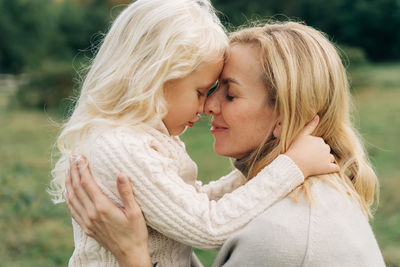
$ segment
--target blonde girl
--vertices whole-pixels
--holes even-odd
[[[334,159],[322,139],[302,134],[285,155],[280,155],[256,177],[238,189],[245,177],[237,170],[209,185],[203,186],[197,181],[197,167],[187,154],[184,145],[178,137],[187,126],[191,127],[198,120],[197,115],[202,112],[208,90],[214,85],[222,69],[224,56],[228,43],[225,33],[208,0],[139,0],[127,7],[116,19],[99,50],[85,79],[77,105],[70,119],[64,126],[58,140],[58,145],[61,155],[53,171],[53,192],[56,202],[62,201],[66,171],[69,167],[69,155],[80,154],[86,157],[98,184],[105,194],[117,203],[122,205],[114,179],[120,171],[129,175],[136,196],[145,214],[149,233],[149,249],[152,261],[167,266],[189,266],[193,246],[205,249],[219,248],[228,236],[244,226],[252,219],[304,181],[304,177],[336,170],[336,165],[331,163]],[[75,250],[69,262],[69,266],[117,266],[116,258],[88,235],[94,235],[73,220]],[[72,209],[72,214],[85,208],[82,198]],[[304,144],[311,149],[307,156],[302,155]],[[67,181],[67,185],[78,188],[76,182]],[[75,196],[71,191],[69,198],[74,200]]]

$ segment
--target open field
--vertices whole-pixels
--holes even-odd
[[[0,231],[1,235],[0,252],[0,266],[66,266],[73,249],[72,230],[69,215],[63,205],[53,205],[46,191],[50,177],[49,172],[51,168],[50,155],[58,131],[50,119],[52,115],[39,111],[13,109],[8,100],[9,94],[0,91],[0,173]],[[352,71],[352,78],[356,111],[354,119],[365,142],[381,182],[381,191],[380,202],[375,218],[372,222],[377,238],[388,266],[400,266],[400,168],[398,162],[400,158],[400,64],[385,64],[373,66],[365,66]],[[217,178],[230,170],[229,160],[218,156],[212,151],[212,137],[208,132],[208,119],[204,118],[201,123],[186,132],[182,138],[186,142],[188,151],[199,166],[199,178],[206,182]],[[209,267],[216,252],[197,251],[204,264]]]

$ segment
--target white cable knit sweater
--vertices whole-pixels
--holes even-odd
[[[247,223],[290,192],[304,180],[302,173],[290,158],[281,155],[254,178],[241,187],[243,176],[237,169],[215,182],[203,186],[197,179],[197,167],[187,154],[183,142],[177,137],[171,137],[163,124],[158,130],[143,124],[131,128],[125,127],[110,129],[97,134],[90,146],[90,151],[84,151],[96,181],[104,192],[117,203],[121,204],[116,184],[116,177],[122,171],[130,177],[136,199],[142,208],[149,230],[149,245],[152,262],[158,262],[163,266],[189,266],[193,247],[204,249],[219,249],[229,236],[244,227]],[[119,266],[114,256],[85,234],[77,223],[73,220],[75,249],[68,266]]]

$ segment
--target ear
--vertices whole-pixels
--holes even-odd
[[[279,116],[275,124],[273,131],[273,135],[275,138],[279,138],[281,137],[282,129],[281,117]]]

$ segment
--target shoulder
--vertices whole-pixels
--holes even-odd
[[[310,214],[310,206],[303,202],[297,203],[290,199],[285,198],[274,205],[252,221],[243,229],[235,234],[233,234],[223,246],[217,259],[219,265],[230,266],[300,266],[304,257],[307,248]]]
[[[313,199],[313,204],[309,204],[304,197],[304,192],[299,198],[298,204],[289,198],[282,199],[252,221],[242,230],[231,236],[222,248],[217,258],[217,266],[304,266],[384,266],[380,251],[370,226],[357,204],[345,194],[343,194],[332,186],[322,181],[317,181],[311,188]]]
[[[323,181],[318,181],[312,188],[312,194],[314,201],[311,212],[309,252],[307,262],[327,266],[331,266],[335,263],[342,266],[383,266],[383,261],[381,253],[371,227],[367,219],[354,199],[350,198],[345,192]],[[341,259],[339,263],[337,259]]]
[[[108,143],[112,144],[117,143],[140,144],[144,144],[156,138],[151,135],[151,131],[148,126],[142,125],[137,125],[132,127],[124,126],[110,128],[100,129],[91,135],[91,138],[94,143],[99,145],[103,145]]]
[[[153,166],[152,168],[163,165],[173,165],[173,158],[171,155],[171,150],[166,144],[169,137],[161,133],[157,134],[157,130],[153,129],[146,125],[139,125],[131,127],[119,127],[104,129],[95,133],[91,134],[87,149],[85,149],[85,154],[89,160],[90,165],[99,169],[104,169],[107,165],[111,170],[118,169],[122,170],[122,166],[135,166],[139,167],[143,165],[148,166]]]
[[[128,152],[133,154],[137,154],[142,152],[149,153],[155,152],[159,154],[167,153],[165,148],[168,148],[168,144],[175,143],[173,138],[145,124],[141,124],[133,126],[123,126],[99,130],[92,134],[91,133],[90,139],[91,147],[88,149],[93,152],[104,152],[108,150],[123,152]]]

